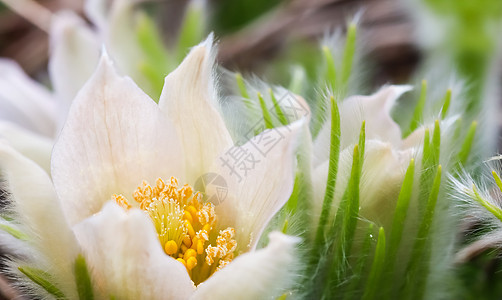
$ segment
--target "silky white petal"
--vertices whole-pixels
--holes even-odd
[[[187,158],[186,163],[186,168],[189,182],[193,182],[201,175],[208,171],[215,158],[225,149],[233,145],[230,135],[218,111],[214,108],[212,103],[215,99],[215,90],[212,71],[214,60],[212,52],[212,35],[205,42],[193,48],[179,67],[165,78],[165,83],[160,100],[159,105],[173,122],[182,141],[183,148]]]
[[[79,250],[74,236],[64,216],[49,177],[43,170],[34,163],[17,152],[2,141],[0,147],[0,167],[2,175],[7,184],[6,189],[9,193],[12,200],[14,210],[17,214],[16,219],[20,220],[24,232],[30,236],[31,245],[43,256],[35,258],[33,263],[38,264],[54,275],[54,279],[58,285],[69,298],[75,298],[75,284],[73,270],[73,264]]]
[[[186,299],[190,296],[194,289],[185,267],[179,262],[165,254],[161,248],[155,229],[151,221],[144,212],[134,209],[127,212],[113,202],[109,202],[103,207],[102,211],[78,224],[74,228],[75,234],[83,250],[90,272],[98,299],[108,299],[112,297],[116,299]]]
[[[112,194],[121,194],[130,198],[134,190],[144,179],[153,182],[159,177],[168,178],[174,175],[183,180],[183,165],[184,158],[174,128],[151,99],[138,88],[130,78],[117,76],[108,56],[104,55],[95,73],[78,94],[70,111],[67,122],[54,148],[52,159],[52,174],[58,195],[64,200],[63,209],[72,225],[100,210],[102,204],[111,198]]]
[[[51,137],[53,137],[55,132],[56,126],[55,122],[56,116],[56,107],[51,95],[47,89],[27,76],[20,67],[13,61],[5,59],[0,59],[0,119],[7,120],[19,125],[31,131]]]
[[[100,44],[97,37],[90,29],[81,18],[69,11],[64,11],[54,16],[52,20],[50,39],[51,53],[49,63],[49,72],[55,93],[60,103],[60,108],[59,112],[60,116],[60,125],[64,121],[70,105],[77,93],[87,80],[96,68],[100,55]]]
[[[207,280],[198,286],[196,291],[191,299],[239,299],[243,300],[248,299],[275,299],[281,295],[291,284],[297,262],[294,253],[295,245],[299,242],[298,238],[284,235],[278,232],[274,232],[269,235],[270,240],[269,244],[266,248],[251,252],[241,255],[235,259],[228,265],[215,273]]]
[[[400,127],[391,117],[390,112],[396,100],[404,93],[411,90],[411,86],[389,86],[381,88],[376,94],[368,96],[354,96],[350,97],[339,104],[341,135],[341,150],[349,146],[349,145],[356,144],[358,140],[362,122],[365,121],[366,134],[366,138],[379,140],[393,144],[396,147],[400,147],[402,138]],[[327,121],[324,125],[316,140],[314,145],[315,165],[318,165],[329,158],[331,122]]]
[[[0,137],[8,141],[12,147],[13,147],[22,154],[35,162],[49,174],[50,174],[50,159],[54,141],[46,137],[27,130],[9,122],[0,121]]]
[[[295,160],[294,151],[296,147],[298,136],[304,124],[308,120],[303,119],[288,126],[271,129],[263,132],[242,146],[235,146],[228,149],[220,156],[216,162],[217,166],[216,173],[224,177],[228,186],[228,194],[216,208],[216,212],[219,218],[219,226],[223,227],[230,226],[236,229],[236,238],[238,245],[237,251],[246,251],[254,248],[264,228],[270,220],[288,200],[292,192],[295,174],[294,170]]]
[[[414,149],[402,150],[404,151],[394,149],[391,144],[375,140],[366,140],[365,155],[362,171],[360,185],[360,215],[380,225],[390,226],[391,217],[395,208],[397,196],[399,193],[404,176],[411,159],[415,157]],[[337,208],[349,181],[352,165],[353,147],[348,147],[341,152],[335,189],[335,198],[333,205]],[[315,215],[319,215],[322,205],[326,184],[329,163],[327,161],[315,169],[313,173]]]

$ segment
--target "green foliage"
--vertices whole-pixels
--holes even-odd
[[[94,299],[93,291],[90,276],[85,259],[81,254],[76,258],[74,265],[74,270],[77,289],[78,294],[80,300],[90,300]]]
[[[58,287],[50,281],[52,281],[51,275],[42,270],[26,266],[24,267],[18,267],[19,271],[32,281],[41,287],[57,299],[67,299]]]

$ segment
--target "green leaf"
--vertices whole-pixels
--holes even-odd
[[[85,259],[81,254],[76,258],[74,265],[75,278],[76,282],[78,295],[80,300],[90,300],[94,299],[93,291],[90,276]]]
[[[249,94],[248,94],[246,85],[242,76],[240,73],[235,73],[235,78],[240,92],[242,97],[246,99],[250,99]]]
[[[287,119],[284,113],[275,96],[272,89],[269,89],[269,93],[274,106],[275,111],[278,119],[282,125],[287,125],[288,123]]]
[[[499,220],[502,222],[502,210],[498,207],[485,200],[485,199],[481,197],[477,190],[476,186],[473,183],[472,191],[473,189],[474,196],[474,200],[475,200]]]
[[[363,165],[365,152],[365,121],[363,121],[361,127],[359,139],[358,143],[359,149],[359,165],[360,169],[359,171],[361,174]]]
[[[443,105],[441,111],[441,119],[444,120],[447,114],[448,110],[450,106],[452,91],[451,89],[448,89],[445,96],[443,101]]]
[[[492,174],[496,183],[497,186],[502,193],[502,181],[498,174],[494,171],[492,169]]]
[[[473,143],[477,127],[477,122],[475,121],[473,122],[472,122],[470,126],[463,144],[462,145],[461,149],[458,154],[458,162],[464,166],[467,162]]]
[[[332,298],[334,291],[330,288],[338,285],[345,279],[347,270],[346,266],[347,262],[347,258],[351,251],[358,220],[359,207],[360,177],[361,170],[359,163],[360,156],[359,153],[359,145],[355,145],[353,155],[353,160],[350,178],[346,189],[330,231],[329,236],[336,240],[329,245],[335,248],[327,254],[333,258],[328,279],[330,284],[325,291],[326,298]]]
[[[330,147],[329,164],[327,182],[323,203],[315,240],[314,248],[319,248],[323,243],[324,233],[326,224],[330,216],[332,204],[334,198],[336,181],[338,169],[338,165],[340,150],[340,117],[337,104],[333,97],[331,97],[331,124]]]
[[[346,41],[344,52],[342,64],[341,85],[342,90],[346,93],[348,89],[348,84],[349,80],[352,70],[353,62],[356,50],[356,33],[357,27],[355,23],[352,23],[348,25]]]
[[[367,266],[367,262],[371,248],[372,243],[371,243],[373,235],[374,225],[373,223],[370,223],[366,232],[361,251],[358,255],[357,260],[351,281],[345,292],[345,300],[356,299],[360,299],[360,290],[362,283],[363,275],[365,270]]]
[[[423,116],[423,112],[425,107],[427,95],[427,84],[426,80],[422,80],[420,96],[415,108],[409,127],[409,129],[406,134],[405,136],[407,136],[417,129],[422,121]]]
[[[10,226],[9,225],[0,223],[0,230],[2,230],[11,235],[17,239],[22,240],[28,240],[29,238],[26,234],[17,229]]]
[[[437,201],[441,182],[442,167],[439,165],[432,185],[429,190],[431,190],[427,204],[426,210],[421,222],[419,228],[412,250],[411,257],[407,269],[407,275],[410,280],[404,290],[406,299],[422,299],[426,283],[428,270],[430,261],[429,260],[430,241],[429,236],[433,221]]]
[[[392,224],[386,260],[386,271],[393,273],[395,262],[397,258],[397,254],[400,244],[408,210],[412,194],[413,188],[415,165],[414,159],[411,159],[410,163],[406,172],[404,178],[398,198]]]
[[[50,294],[56,297],[56,299],[67,299],[60,289],[55,286],[51,281],[51,275],[39,269],[29,267],[25,266],[26,267],[18,267],[18,270],[26,276],[35,283],[42,287],[44,289]]]
[[[365,289],[362,299],[365,300],[374,299],[378,299],[378,293],[381,288],[381,284],[382,272],[384,268],[386,247],[385,242],[385,235],[384,228],[380,226],[379,233],[375,253],[370,273]]]
[[[265,127],[268,129],[274,128],[274,124],[273,123],[272,118],[269,111],[267,107],[264,99],[260,92],[257,95],[260,103],[260,107],[261,107],[264,120],[265,124]]]

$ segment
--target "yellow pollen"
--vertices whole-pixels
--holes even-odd
[[[172,257],[185,266],[193,282],[197,285],[205,280],[232,261],[237,245],[234,228],[229,227],[219,231],[219,235],[212,231],[217,227],[217,217],[214,205],[210,203],[202,203],[203,198],[201,193],[193,191],[192,186],[186,185],[178,188],[178,180],[172,176],[168,181],[158,178],[152,187],[146,180],[134,191],[132,196],[136,203],[131,203],[122,195],[112,195],[112,200],[125,209],[129,209],[133,207],[138,207],[148,215],[154,224],[160,242],[166,254]]]

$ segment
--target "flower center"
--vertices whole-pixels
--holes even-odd
[[[216,271],[221,269],[233,259],[237,243],[234,238],[235,232],[234,228],[229,227],[217,233],[213,231],[217,223],[217,218],[213,203],[202,203],[202,195],[199,191],[194,193],[192,187],[188,185],[178,188],[178,180],[172,176],[169,181],[165,182],[160,177],[156,182],[156,186],[152,187],[145,180],[133,193],[134,200],[138,203],[141,210],[148,214],[156,229],[161,244],[166,254],[174,258],[185,266],[192,280],[196,284],[203,282]],[[112,197],[118,204],[126,209],[133,207],[124,196],[114,194]]]

